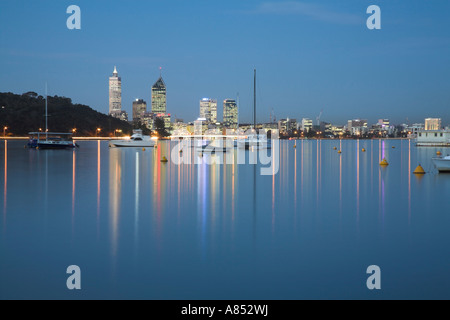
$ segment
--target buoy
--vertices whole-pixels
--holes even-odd
[[[143,147],[142,151],[146,151],[145,147],[144,149]]]
[[[395,146],[392,146],[392,149],[395,149]]]
[[[443,154],[439,151],[437,151],[436,154],[437,156],[441,156]]]
[[[297,148],[297,145],[294,145],[294,148]]]
[[[388,166],[389,164],[385,158],[382,158],[384,159],[380,162],[380,166]]]
[[[337,150],[337,147],[332,148],[335,150]]]
[[[362,152],[366,152],[366,149],[364,148],[363,147]]]
[[[167,158],[164,156],[163,156],[161,160],[161,162],[168,162]]]
[[[37,145],[36,150],[39,150],[39,147]]]
[[[343,152],[340,150],[339,149],[338,154],[341,154]]]
[[[421,175],[426,174],[426,173],[421,165],[419,163],[419,166],[417,167],[413,173],[417,175]]]

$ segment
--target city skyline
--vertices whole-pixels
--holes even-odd
[[[103,113],[108,114],[108,89],[103,76],[111,73],[111,66],[117,65],[123,80],[122,109],[131,115],[131,102],[138,98],[150,101],[149,87],[158,74],[159,67],[163,67],[165,80],[170,87],[167,103],[172,114],[178,118],[193,120],[198,112],[198,100],[206,96],[219,100],[240,97],[240,122],[251,122],[253,93],[252,69],[258,69],[258,122],[268,122],[272,108],[277,118],[315,118],[323,108],[323,120],[344,125],[348,119],[361,118],[374,122],[380,118],[390,118],[392,123],[420,122],[429,117],[440,117],[444,126],[449,124],[450,80],[447,75],[449,66],[450,40],[445,31],[450,29],[445,12],[450,8],[449,3],[416,1],[405,3],[375,1],[382,9],[382,30],[371,31],[366,28],[366,8],[373,2],[348,1],[342,4],[324,0],[317,3],[298,1],[274,2],[259,1],[216,3],[193,2],[189,4],[175,1],[153,5],[136,1],[129,6],[120,6],[121,1],[109,1],[107,7],[98,2],[77,1],[82,10],[82,30],[68,30],[65,26],[67,1],[55,5],[50,1],[39,1],[39,16],[35,15],[34,6],[27,1],[2,1],[0,13],[0,30],[13,30],[2,33],[3,44],[0,50],[3,74],[0,78],[1,91],[19,93],[31,91],[43,93],[45,81],[49,83],[49,94],[71,97],[74,102],[85,104]],[[142,42],[151,31],[159,28],[165,31],[156,48],[154,41]],[[111,24],[111,16],[121,23]],[[139,51],[130,51],[129,47],[140,47]],[[44,33],[50,41],[41,41]],[[202,44],[209,42],[208,51]],[[108,48],[114,42],[114,51]],[[206,22],[212,27],[203,28]]]

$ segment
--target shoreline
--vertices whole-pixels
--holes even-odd
[[[316,139],[313,138],[309,139],[296,139],[292,138],[284,139],[278,139],[281,141],[285,140],[286,141],[292,141],[303,140],[307,141],[326,140],[332,141],[349,140],[405,140],[416,140],[414,139],[397,137],[399,138],[393,138],[387,137],[387,138],[355,139],[351,138],[341,139],[326,138]],[[121,140],[125,138],[126,137],[73,137],[73,140],[86,141],[96,141],[100,140],[104,141],[117,140]],[[0,137],[0,140],[28,140],[31,138],[27,137],[14,137],[10,136],[8,137]],[[167,140],[171,140],[169,136],[168,139],[159,139],[160,141]]]

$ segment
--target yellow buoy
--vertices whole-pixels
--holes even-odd
[[[443,154],[439,151],[437,151],[436,154],[437,156],[441,156]]]
[[[297,145],[294,145],[294,148],[297,148]]]
[[[366,149],[364,148],[363,147],[362,152],[366,152]]]
[[[343,152],[340,150],[339,149],[338,154],[341,154]]]
[[[161,160],[161,162],[165,162],[164,163],[168,162],[167,158],[164,156],[163,156]]]
[[[419,163],[419,166],[415,169],[416,170],[412,173],[420,175],[425,174],[426,174],[426,173],[421,165]]]
[[[392,149],[395,149],[395,146],[392,146]]]
[[[332,148],[335,150],[337,150],[337,147]]]
[[[388,166],[389,164],[385,158],[382,158],[384,159],[380,162],[380,166]]]

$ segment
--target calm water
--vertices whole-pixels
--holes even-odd
[[[295,150],[292,142],[282,141],[280,147],[280,170],[276,176],[260,176],[258,167],[250,165],[179,165],[159,162],[162,156],[170,157],[170,142],[160,143],[158,150],[108,149],[108,142],[78,142],[81,148],[75,151],[42,151],[23,149],[24,141],[0,141],[0,233],[0,299],[10,298],[201,299],[291,299],[450,298],[450,175],[436,174],[430,159],[439,150],[450,154],[450,149],[417,148],[407,140],[365,141],[320,141],[299,142]],[[82,290],[75,292],[66,289],[66,267],[77,264],[82,270]],[[375,292],[366,289],[367,267],[374,264],[381,267],[382,290]],[[422,178],[410,174],[420,162],[429,173]],[[390,163],[386,169],[377,165],[384,155]],[[334,148],[343,149],[339,156]]]

